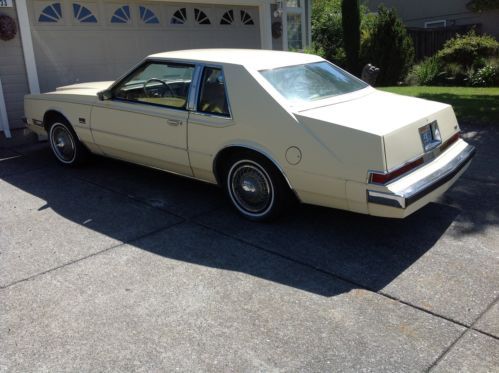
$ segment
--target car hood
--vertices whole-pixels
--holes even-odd
[[[83,94],[96,95],[97,92],[102,91],[110,87],[113,83],[113,81],[104,81],[100,82],[94,82],[80,83],[66,86],[58,87],[54,93],[75,94]]]
[[[346,127],[376,135],[383,136],[396,130],[418,121],[426,117],[430,117],[435,113],[450,106],[437,102],[431,101],[389,93],[376,90],[372,90],[369,94],[347,101],[295,112],[298,117],[305,117],[318,120],[325,123],[329,123]]]

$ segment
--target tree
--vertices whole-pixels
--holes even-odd
[[[312,12],[312,34],[313,50],[322,50],[324,54],[323,57],[332,62],[342,67],[346,67],[346,60],[344,48],[342,27],[341,26],[341,5],[340,0],[314,0]]]
[[[473,0],[466,4],[467,8],[472,11],[476,12],[499,9],[499,0]]]
[[[356,75],[360,74],[360,69],[359,56],[361,39],[360,26],[360,15],[359,0],[342,0],[341,8],[342,10],[342,23],[344,48],[346,53],[346,57],[347,69],[352,73]]]
[[[383,5],[378,8],[378,14],[370,26],[372,28],[368,33],[361,46],[361,58],[363,63],[371,63],[380,68],[380,73],[377,79],[377,83],[382,86],[396,84],[405,77],[409,69],[413,64],[415,52],[412,40],[408,35],[405,27],[393,9],[388,9]]]

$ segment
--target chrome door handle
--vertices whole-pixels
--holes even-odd
[[[167,123],[172,126],[178,126],[183,124],[182,120],[167,119]]]

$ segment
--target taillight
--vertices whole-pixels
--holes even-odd
[[[458,132],[452,136],[441,145],[440,150],[442,152],[443,152],[452,145],[456,142],[458,141],[461,136],[460,132]]]
[[[422,165],[424,162],[423,156],[411,162],[406,164],[399,168],[388,173],[384,173],[370,172],[370,182],[380,184],[385,184]]]

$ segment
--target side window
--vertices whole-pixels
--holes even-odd
[[[197,111],[199,112],[222,116],[229,117],[230,115],[228,105],[228,101],[226,95],[224,75],[222,70],[218,68],[205,67],[203,71],[199,96],[197,107]]]
[[[113,97],[119,99],[130,101],[160,105],[176,108],[185,109],[189,90],[194,70],[194,66],[181,64],[167,63],[159,63],[151,62],[143,65],[122,81],[113,91]]]

